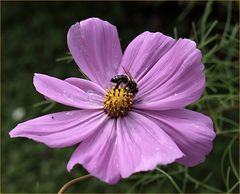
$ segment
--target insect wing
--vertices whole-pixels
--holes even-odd
[[[130,72],[123,66],[122,67],[123,69],[126,74],[129,78],[130,80],[134,80]]]

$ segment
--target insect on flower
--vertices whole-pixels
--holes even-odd
[[[137,83],[134,80],[129,72],[123,67],[124,71],[125,71],[126,75],[118,75],[114,76],[111,80],[111,82],[116,83],[115,89],[117,89],[121,83],[127,84],[126,85],[126,86],[133,95],[135,95],[138,91],[137,87]]]
[[[152,170],[158,165],[165,165],[175,162],[188,166],[194,166],[204,161],[205,157],[212,149],[212,142],[215,136],[211,119],[200,113],[185,109],[186,106],[198,100],[203,92],[205,85],[204,66],[201,62],[201,53],[194,41],[187,39],[176,40],[161,33],[144,32],[135,38],[128,46],[123,55],[116,27],[105,21],[95,18],[90,18],[71,26],[68,32],[67,39],[69,49],[76,63],[85,74],[89,77],[91,81],[78,78],[69,78],[62,80],[46,75],[35,73],[33,81],[36,90],[47,98],[62,104],[76,108],[75,110],[55,113],[37,118],[17,125],[10,133],[10,137],[26,137],[42,143],[53,148],[62,148],[78,144],[67,165],[68,172],[77,164],[81,164],[92,175],[110,184],[116,183],[122,178],[126,178],[136,172]]]

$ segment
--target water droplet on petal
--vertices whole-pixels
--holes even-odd
[[[73,101],[74,101],[74,99],[72,95],[70,94],[65,90],[64,90],[62,95],[68,99],[68,100]]]
[[[69,116],[70,116],[74,114],[70,111],[65,113],[65,114]]]
[[[87,97],[88,101],[92,104],[95,104],[96,103],[94,99],[96,98],[94,97],[95,95],[94,91],[90,90],[89,90],[85,93],[87,93]]]
[[[87,99],[89,103],[93,105],[97,105],[102,104],[103,97],[98,95],[97,93],[96,95],[96,92],[92,90],[88,90],[86,93],[87,95]]]
[[[96,93],[92,90],[87,90],[87,92],[86,93],[90,95],[94,95]]]

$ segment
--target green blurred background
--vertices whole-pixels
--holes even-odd
[[[76,22],[94,16],[108,21],[117,26],[119,33],[123,50],[133,38],[143,31],[158,31],[174,37],[187,37],[196,41],[204,56],[203,61],[206,66],[207,88],[201,100],[189,108],[205,113],[212,117],[218,135],[214,143],[213,151],[204,163],[192,168],[188,168],[175,164],[159,168],[152,172],[139,173],[115,185],[108,185],[94,178],[87,180],[72,187],[68,192],[177,192],[176,188],[183,192],[239,192],[239,175],[238,122],[238,76],[239,28],[238,17],[238,2],[216,2],[212,3],[204,2],[149,2],[145,2],[1,2],[1,101],[1,191],[5,193],[22,192],[57,192],[63,184],[72,179],[87,173],[81,166],[76,166],[71,173],[67,173],[66,166],[74,147],[62,149],[50,149],[45,146],[26,139],[10,139],[8,133],[17,123],[48,113],[66,109],[65,107],[57,105],[52,108],[52,104],[37,104],[45,99],[34,90],[32,82],[33,73],[37,72],[51,75],[63,79],[69,77],[80,77],[81,75],[73,61],[64,58],[67,54],[66,34],[70,26]]]

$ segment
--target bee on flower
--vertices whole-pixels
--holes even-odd
[[[95,18],[90,18],[70,26],[67,36],[67,41],[69,49],[77,65],[91,79],[69,78],[62,80],[46,75],[35,73],[33,83],[38,92],[51,100],[74,108],[74,110],[49,114],[17,125],[10,133],[10,137],[25,137],[44,144],[52,148],[64,148],[69,146],[78,145],[66,166],[69,172],[75,164],[80,164],[92,175],[107,183],[112,184],[137,172],[153,170],[158,165],[165,165],[176,162],[186,166],[194,166],[204,161],[205,157],[212,149],[212,145],[215,135],[211,119],[203,114],[186,109],[185,107],[199,99],[205,87],[204,66],[201,62],[201,53],[194,41],[187,39],[174,39],[161,33],[144,32],[138,36],[129,44],[124,53],[122,53],[118,33],[116,27],[106,21]]]

